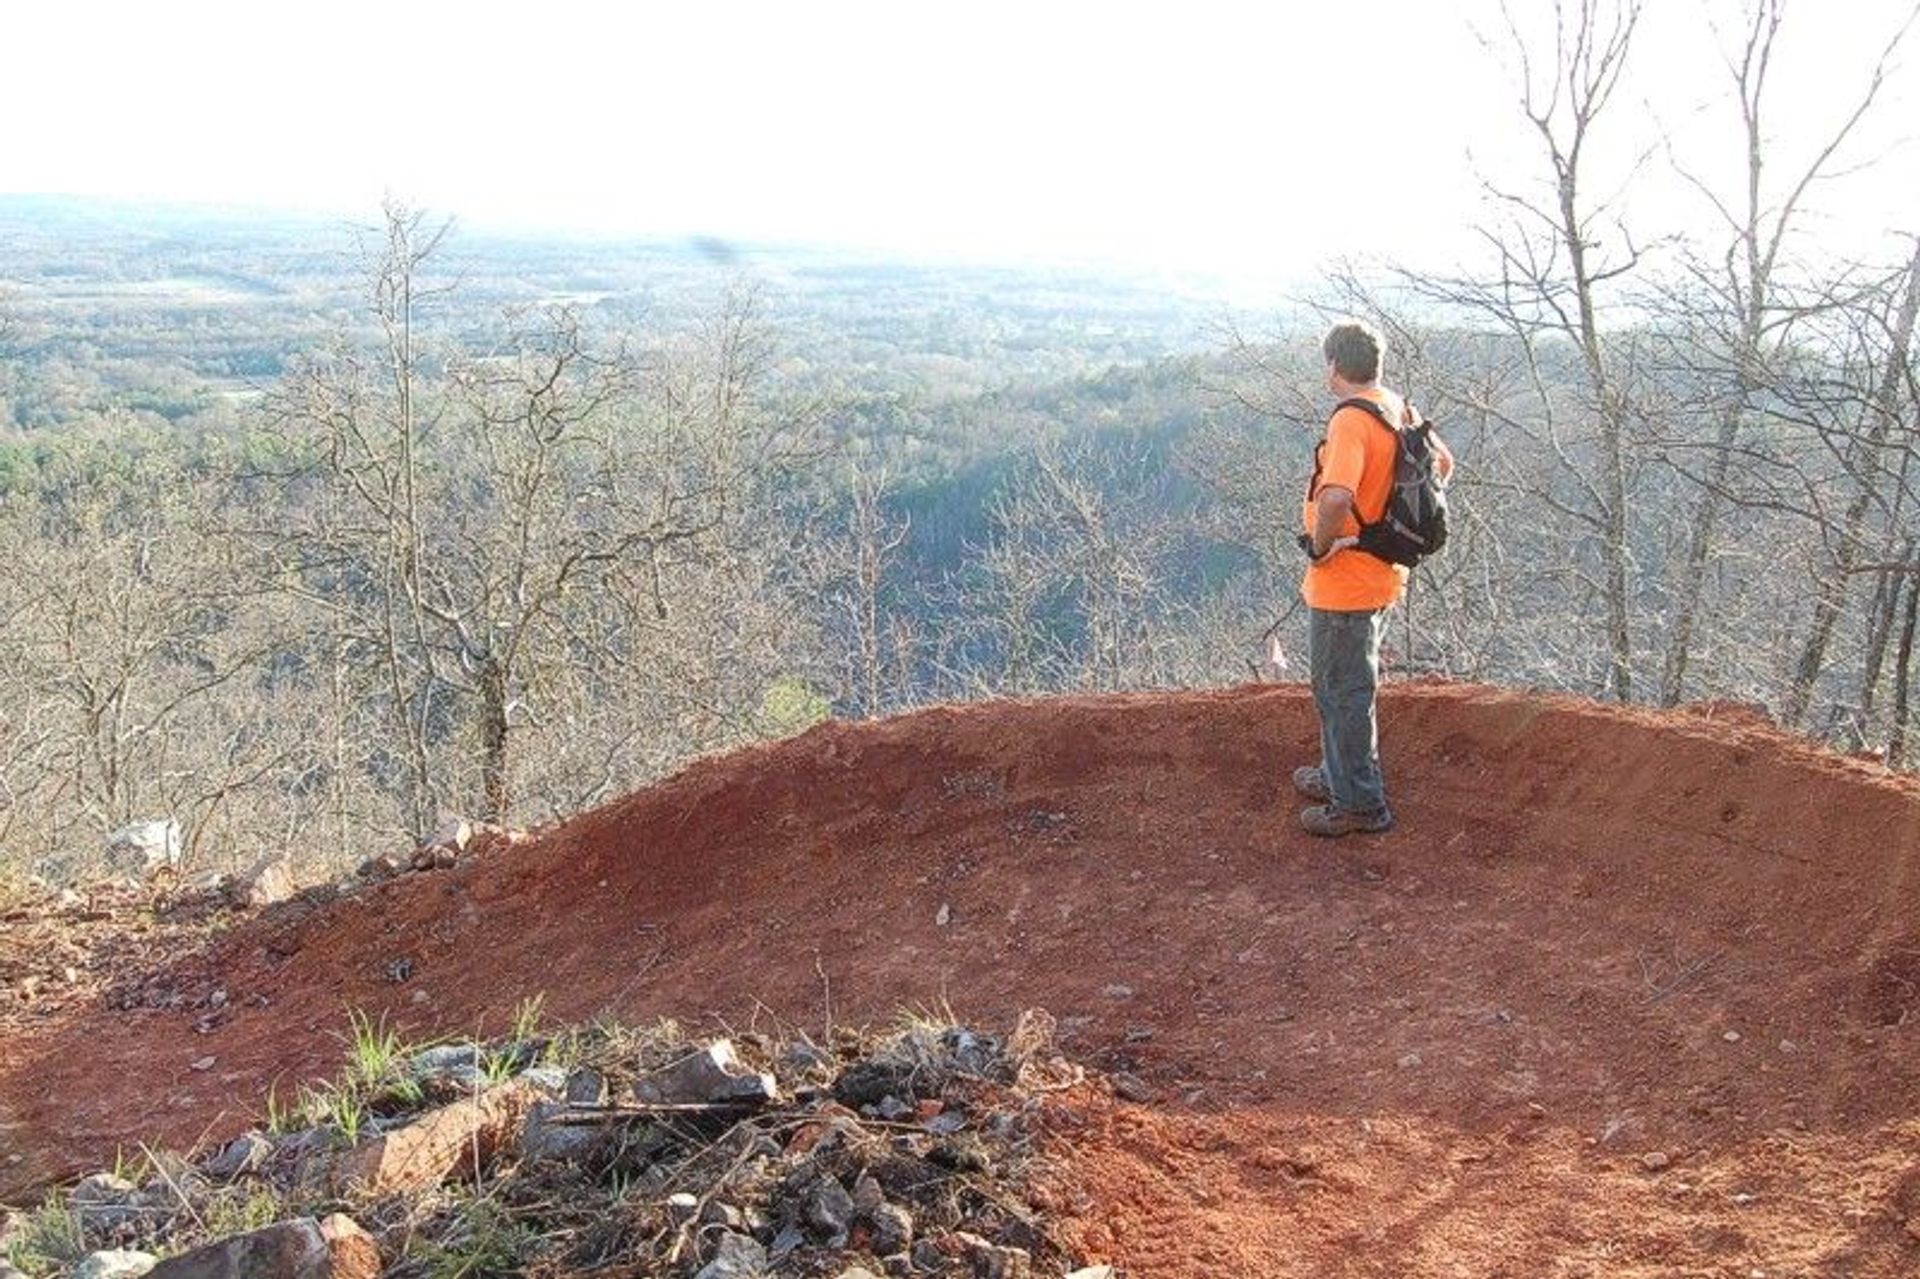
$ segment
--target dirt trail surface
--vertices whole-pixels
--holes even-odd
[[[904,1005],[944,1006],[975,1024],[1004,1026],[1030,1005],[1057,1015],[1069,1053],[1144,1078],[1159,1102],[1063,1101],[1050,1129],[1063,1172],[1050,1200],[1084,1254],[1138,1276],[1913,1275],[1920,1259],[1920,794],[1911,782],[1797,742],[1734,710],[1659,715],[1454,684],[1394,686],[1382,704],[1384,746],[1400,827],[1390,835],[1322,844],[1296,831],[1285,772],[1316,754],[1311,701],[1298,686],[945,707],[875,724],[831,724],[789,741],[706,761],[502,856],[390,882],[331,903],[271,911],[146,983],[186,996],[183,1010],[116,1011],[100,1003],[0,1041],[0,1199],[99,1164],[122,1142],[185,1144],[245,1127],[265,1090],[334,1070],[349,1008],[429,1035],[500,1028],[522,997],[543,992],[554,1018],[677,1016],[800,1024],[886,1019]]]

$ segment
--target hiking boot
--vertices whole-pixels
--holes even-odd
[[[1318,765],[1296,767],[1291,776],[1292,786],[1303,797],[1324,803],[1331,802],[1331,794],[1323,768]]]
[[[1328,838],[1335,838],[1355,833],[1378,833],[1390,830],[1395,822],[1391,810],[1385,807],[1371,813],[1357,813],[1341,809],[1330,803],[1304,809],[1299,816],[1300,825],[1311,835]]]

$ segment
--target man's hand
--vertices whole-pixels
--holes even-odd
[[[1312,535],[1303,533],[1299,535],[1298,543],[1311,561],[1317,563],[1324,560],[1338,551],[1357,545],[1359,539],[1355,536],[1344,536],[1335,538],[1324,550],[1317,550]]]
[[[1312,557],[1317,561],[1325,559],[1341,550],[1356,546],[1359,540],[1358,536],[1344,536],[1334,539],[1325,551]]]
[[[1304,545],[1310,559],[1317,563],[1342,549],[1357,544],[1357,537],[1340,534],[1342,529],[1354,526],[1353,494],[1343,487],[1328,485],[1321,490],[1316,500],[1312,532]]]

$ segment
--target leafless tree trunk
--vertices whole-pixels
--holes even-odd
[[[1920,627],[1920,574],[1909,574],[1906,583],[1905,606],[1896,656],[1894,701],[1891,727],[1885,761],[1889,767],[1899,768],[1905,765],[1912,710],[1911,681],[1916,632]],[[1913,544],[1908,543],[1908,558],[1912,556]]]
[[[1566,82],[1566,118],[1559,120],[1560,93],[1558,88],[1543,102],[1533,96],[1529,81],[1526,113],[1539,134],[1555,174],[1557,195],[1555,233],[1568,258],[1568,277],[1575,304],[1573,323],[1600,426],[1602,464],[1599,485],[1604,538],[1603,553],[1611,662],[1609,686],[1617,701],[1632,698],[1632,638],[1628,578],[1625,397],[1609,369],[1602,345],[1596,296],[1600,286],[1630,270],[1638,258],[1628,241],[1629,258],[1619,265],[1602,265],[1594,258],[1592,234],[1580,187],[1581,163],[1590,132],[1617,86],[1640,14],[1639,3],[1627,3],[1608,12],[1595,0],[1579,0],[1570,41],[1561,43],[1559,69]]]
[[[1726,59],[1739,103],[1746,161],[1744,190],[1738,200],[1722,197],[1703,181],[1692,179],[1734,238],[1718,281],[1708,269],[1698,274],[1724,308],[1731,383],[1718,407],[1716,431],[1693,513],[1687,523],[1689,539],[1674,593],[1675,601],[1662,675],[1661,702],[1672,706],[1684,695],[1704,593],[1705,577],[1728,494],[1728,483],[1738,441],[1756,393],[1767,384],[1771,345],[1783,340],[1798,310],[1779,295],[1783,252],[1811,190],[1833,169],[1836,157],[1884,87],[1888,64],[1906,30],[1904,25],[1884,50],[1858,100],[1812,158],[1800,169],[1783,195],[1776,196],[1764,182],[1768,156],[1763,120],[1769,76],[1784,15],[1785,0],[1752,0],[1740,51]],[[1783,717],[1796,725],[1804,716],[1813,677],[1804,675],[1810,660],[1816,672],[1838,607],[1824,597]]]
[[[1815,600],[1809,632],[1797,663],[1782,718],[1786,723],[1798,725],[1804,720],[1857,564],[1868,547],[1866,521],[1872,504],[1886,497],[1882,492],[1883,453],[1898,421],[1904,389],[1904,372],[1912,350],[1916,319],[1920,314],[1920,237],[1916,237],[1907,269],[1904,294],[1895,317],[1881,376],[1869,399],[1856,446],[1848,449],[1848,470],[1857,485],[1837,528],[1831,531],[1832,565],[1815,583]]]
[[[1495,52],[1517,78],[1520,110],[1545,162],[1545,190],[1536,194],[1488,188],[1506,221],[1481,233],[1496,262],[1487,276],[1454,278],[1402,270],[1401,280],[1416,296],[1456,314],[1492,321],[1501,334],[1497,349],[1511,353],[1496,376],[1447,378],[1450,401],[1538,449],[1531,459],[1476,480],[1492,494],[1506,488],[1547,509],[1551,535],[1572,552],[1557,568],[1576,607],[1597,599],[1605,654],[1597,688],[1624,702],[1634,695],[1633,565],[1629,508],[1636,409],[1630,393],[1633,352],[1610,335],[1605,320],[1611,291],[1641,264],[1641,251],[1611,211],[1610,200],[1590,195],[1592,146],[1621,81],[1642,12],[1641,0],[1557,0],[1552,9],[1552,35],[1545,59],[1513,13],[1505,8],[1507,42]],[[1573,385],[1558,366],[1563,348],[1574,355]]]
[[[878,715],[887,703],[885,647],[890,633],[896,643],[901,637],[897,631],[883,625],[882,600],[888,567],[908,536],[908,522],[890,516],[883,505],[887,487],[886,471],[854,467],[849,484],[848,538],[852,556],[852,587],[845,600],[856,638],[861,713],[870,718]]]

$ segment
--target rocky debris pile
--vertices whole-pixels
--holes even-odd
[[[302,885],[293,858],[284,850],[269,851],[239,873],[208,869],[182,874],[179,867],[177,823],[148,823],[119,832],[122,874],[112,878],[64,884],[34,875],[0,881],[0,1015],[0,1032],[15,1024],[49,1019],[98,995],[113,1009],[147,1008],[202,1012],[207,1030],[224,1016],[219,982],[182,983],[180,962],[237,920],[273,907],[297,913],[322,906],[371,881],[442,868],[534,842],[534,833],[454,818],[409,853],[389,853],[367,860],[354,878]],[[162,850],[150,859],[144,850]]]
[[[383,1261],[377,1243],[349,1217],[337,1212],[322,1220],[303,1218],[277,1222],[250,1232],[232,1235],[163,1259],[139,1249],[116,1248],[93,1251],[76,1260],[70,1271],[71,1279],[306,1279],[380,1279]],[[23,1273],[0,1265],[0,1279],[10,1279]]]
[[[369,858],[360,864],[357,873],[361,880],[376,882],[411,873],[450,868],[471,857],[489,855],[533,842],[536,836],[529,832],[486,822],[473,822],[463,818],[450,818],[434,830],[409,853],[385,852]]]
[[[81,887],[60,887],[38,880],[19,881],[10,900],[0,907],[0,1035],[15,1025],[51,1018],[100,994],[128,973],[147,971],[198,948],[220,925],[229,908],[224,898],[192,890],[179,883],[144,883],[134,878],[94,882]]]
[[[348,1071],[284,1109],[274,1104],[269,1124],[189,1158],[151,1156],[141,1168],[93,1175],[12,1228],[0,1247],[29,1276],[147,1274],[178,1279],[291,1279],[449,1273],[650,1274],[726,1279],[768,1276],[1100,1279],[1111,1271],[1067,1257],[1049,1233],[1043,1210],[1051,1201],[1034,1148],[1051,1094],[1083,1085],[1083,1073],[1053,1052],[1051,1018],[1029,1012],[1007,1036],[917,1020],[882,1036],[840,1031],[820,1042],[745,1034],[700,1043],[670,1023],[640,1031],[616,1026],[537,1034],[533,1008],[512,1036],[494,1043],[449,1043],[410,1051],[383,1029],[356,1017]]]

